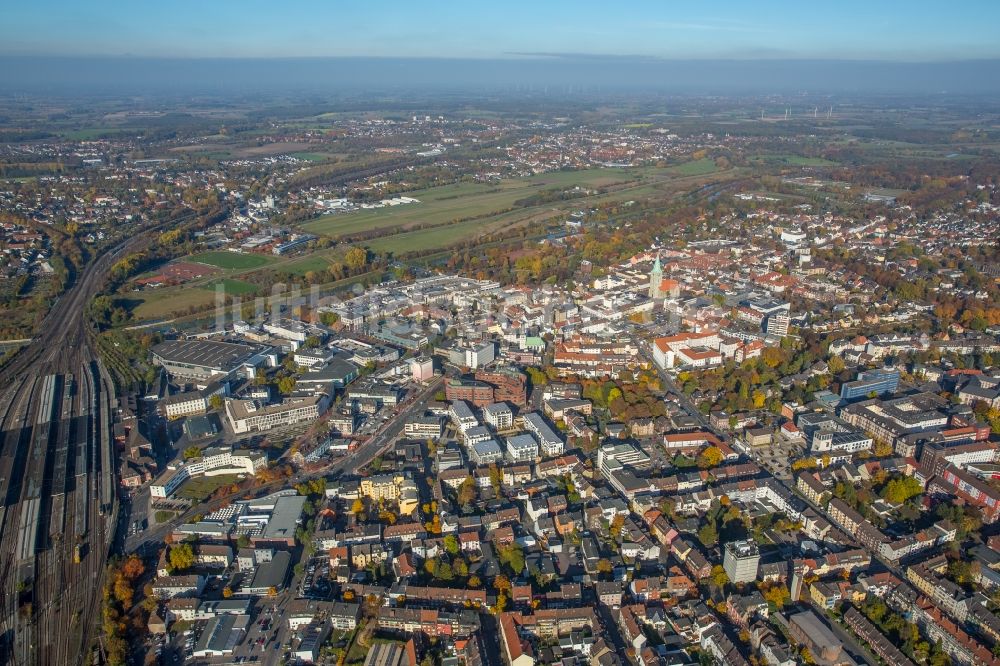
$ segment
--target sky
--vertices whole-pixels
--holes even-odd
[[[911,62],[1000,59],[1000,3],[996,0],[935,1],[923,0],[829,0],[825,2],[758,0],[597,0],[503,0],[496,2],[473,0],[160,0],[36,0],[4,3],[0,25],[0,56],[125,56],[167,58],[381,57],[407,58],[510,59],[590,56],[677,59],[881,60]]]

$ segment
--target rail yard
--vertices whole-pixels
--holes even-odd
[[[103,565],[113,538],[115,514],[113,499],[115,484],[110,435],[114,390],[99,363],[77,355],[62,365],[73,370],[22,379],[6,394],[3,404],[3,447],[0,462],[0,495],[3,499],[0,545],[0,569],[3,573],[3,604],[0,626],[3,653],[10,664],[73,663],[86,650],[96,618],[85,610],[97,607]]]

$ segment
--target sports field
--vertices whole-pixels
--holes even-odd
[[[211,251],[189,256],[188,260],[217,267],[226,270],[242,270],[262,267],[271,262],[271,259],[262,255],[250,254],[242,254],[225,251]]]

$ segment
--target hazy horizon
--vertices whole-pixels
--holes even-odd
[[[576,54],[535,55],[512,58],[401,58],[397,57],[229,58],[80,57],[0,55],[0,86],[6,93],[172,93],[255,91],[285,92],[334,92],[410,90],[499,92],[517,90],[556,93],[639,91],[710,94],[776,93],[955,94],[997,95],[1000,83],[994,73],[1000,69],[1000,59],[918,63],[869,60],[740,59],[674,59]]]
[[[0,53],[28,55],[179,57],[401,57],[502,58],[521,53],[585,53],[598,55],[696,59],[739,59],[941,61],[1000,57],[994,26],[1000,21],[1000,4],[983,0],[967,0],[946,11],[935,1],[881,2],[845,0],[834,4],[794,3],[772,0],[750,3],[739,0],[716,0],[710,3],[684,3],[649,0],[609,3],[598,0],[509,1],[501,4],[390,0],[370,4],[305,0],[279,4],[263,0],[155,3],[106,0],[81,4],[67,0],[42,0],[6,6],[0,30]]]

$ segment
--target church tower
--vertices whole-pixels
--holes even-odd
[[[658,299],[662,298],[661,289],[662,277],[663,273],[659,255],[658,253],[656,259],[650,272],[650,279],[648,293],[649,298],[654,299]]]

